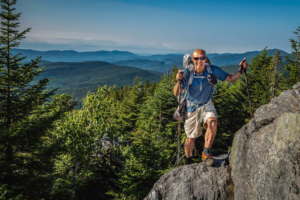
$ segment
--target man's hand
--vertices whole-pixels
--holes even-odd
[[[216,76],[212,74],[209,73],[207,76],[208,81],[213,87],[216,83],[217,84],[218,81],[217,80]]]
[[[241,63],[238,65],[240,66],[239,71],[241,74],[245,71],[246,71],[248,67],[248,64],[245,57],[242,62],[241,60]]]
[[[226,79],[226,81],[233,82],[234,82],[240,78],[242,74],[246,71],[248,67],[248,64],[245,57],[242,62],[239,65],[240,67],[238,71],[231,75],[229,74]]]
[[[177,82],[182,80],[184,76],[184,72],[182,70],[178,70],[178,74],[177,72],[176,77]]]
[[[184,77],[184,72],[182,70],[178,70],[178,74],[177,72],[176,77],[177,82],[175,86],[174,87],[173,92],[174,90],[174,94],[176,97],[179,96],[179,87],[182,94],[184,92],[184,90],[181,85],[179,81],[181,81]]]

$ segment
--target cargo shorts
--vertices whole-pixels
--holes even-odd
[[[196,125],[196,114],[197,110],[194,112],[188,112],[187,114],[187,118],[184,125],[185,131],[186,134],[188,138],[196,138],[201,136],[202,134],[201,125],[202,121],[205,124],[208,118],[212,117],[217,119],[217,113],[214,106],[213,102],[211,102],[203,107],[202,118],[203,119],[201,122],[200,120],[201,108],[198,109],[198,119],[197,128]]]

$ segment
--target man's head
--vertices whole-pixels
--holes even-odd
[[[207,59],[206,54],[206,52],[205,51],[201,49],[198,49],[193,52],[193,61],[195,66],[195,70],[199,73],[199,72],[203,72],[205,68],[205,64]]]

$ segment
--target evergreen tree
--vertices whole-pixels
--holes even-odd
[[[270,67],[271,71],[272,69],[273,71],[270,78],[272,82],[271,83],[271,98],[274,98],[278,92],[276,91],[279,90],[279,84],[280,86],[279,79],[280,76],[277,71],[278,65],[278,64],[282,63],[282,59],[280,55],[280,51],[278,49],[274,54],[273,62],[271,66]]]
[[[121,103],[120,102],[118,113],[118,117],[121,122],[125,127],[126,125],[125,133],[126,131],[128,132],[135,131],[135,124],[138,118],[140,106],[142,105],[145,99],[146,93],[145,93],[143,85],[140,79],[135,78],[134,82],[134,86],[130,88],[128,88],[129,91],[127,95],[124,95],[125,97]]]
[[[290,39],[292,50],[292,55],[288,54],[285,58],[286,58],[286,62],[288,62],[288,63],[285,67],[285,68],[289,73],[289,77],[285,77],[287,78],[287,83],[289,87],[293,87],[292,86],[300,81],[300,25],[294,32],[294,34],[296,34],[297,39]]]
[[[50,131],[53,127],[53,122],[63,116],[65,112],[73,109],[75,104],[70,102],[70,97],[66,95],[62,96],[55,96],[53,100],[49,101],[49,97],[53,95],[56,90],[45,91],[49,79],[40,80],[37,84],[31,84],[31,81],[43,71],[38,65],[40,57],[25,64],[20,63],[26,58],[11,54],[12,49],[18,47],[19,42],[30,29],[22,31],[18,31],[19,23],[17,22],[21,13],[13,14],[14,9],[12,6],[16,4],[16,0],[1,0],[2,11],[0,14],[1,20],[0,52],[1,50],[0,61],[0,185],[5,185],[8,192],[4,197],[9,198],[23,196],[24,199],[41,199],[43,193],[46,189],[51,179],[49,175],[52,169],[53,163],[52,161],[55,149],[49,137]]]
[[[213,100],[218,116],[218,124],[217,133],[215,139],[213,143],[212,150],[214,155],[218,155],[222,154],[226,152],[230,149],[233,139],[234,135],[241,127],[244,124],[250,119],[248,102],[247,95],[245,90],[245,86],[242,80],[238,80],[238,81],[234,83],[225,82],[219,82],[216,86],[217,92],[218,93],[214,94]]]
[[[108,193],[118,199],[141,199],[146,196],[157,179],[168,170],[172,168],[172,159],[177,148],[177,122],[173,120],[173,113],[176,108],[177,102],[172,90],[174,86],[168,78],[165,75],[159,84],[158,82],[154,95],[149,98],[141,107],[139,116],[136,125],[136,131],[131,132],[130,136],[131,144],[121,148],[121,155],[125,162],[123,169],[117,174],[117,178],[114,181],[116,187],[112,187],[110,192]]]
[[[253,112],[254,113],[257,108],[261,106],[270,102],[271,98],[271,82],[272,84],[271,74],[273,74],[273,69],[269,69],[272,64],[272,57],[270,54],[268,57],[268,51],[266,48],[261,52],[263,53],[259,54],[251,59],[251,63],[249,65],[249,73],[247,73],[248,84]],[[246,91],[246,84],[244,84],[244,88]],[[244,82],[244,78],[242,78],[243,83]],[[246,92],[243,94],[247,94]],[[248,103],[248,99],[246,102]]]
[[[80,110],[76,110],[68,114],[67,117],[56,124],[57,128],[53,132],[53,136],[61,142],[63,151],[59,159],[56,160],[55,172],[56,178],[52,192],[52,196],[58,199],[76,199],[78,196],[77,192],[90,181],[97,181],[96,171],[100,168],[96,166],[104,162],[103,155],[107,154],[110,148],[113,148],[115,140],[120,136],[120,125],[116,123],[115,116],[113,112],[116,102],[108,96],[112,92],[113,88],[109,88],[105,87],[100,87],[96,93],[89,93],[83,101],[83,108]],[[110,145],[104,147],[101,143],[105,140],[110,141]]]

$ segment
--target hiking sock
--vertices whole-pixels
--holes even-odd
[[[185,165],[193,163],[192,162],[192,158],[190,157],[191,158],[186,158],[185,156]]]
[[[211,153],[210,150],[210,148],[207,148],[205,146],[203,151],[206,156],[209,157]]]

